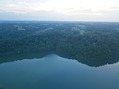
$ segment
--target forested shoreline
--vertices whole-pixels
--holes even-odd
[[[18,55],[35,53],[40,55],[41,54],[48,54],[52,53],[55,54],[68,58],[75,59],[79,61],[84,60],[91,60],[89,61],[98,60],[106,60],[117,59],[116,61],[118,60],[119,56],[119,31],[116,29],[114,29],[110,28],[109,30],[105,29],[109,26],[105,27],[101,27],[103,28],[99,30],[99,28],[96,27],[95,28],[92,26],[94,29],[90,29],[86,26],[82,25],[77,26],[71,26],[68,24],[69,26],[62,26],[62,25],[56,28],[54,27],[53,29],[54,24],[51,24],[47,27],[50,27],[49,29],[41,30],[36,32],[32,30],[28,31],[29,30],[24,30],[24,28],[23,27],[18,28],[17,26],[17,29],[21,29],[22,28],[22,30],[20,30],[20,32],[17,32],[18,30],[13,34],[11,30],[8,30],[14,35],[11,35],[16,37],[5,39],[7,38],[3,36],[3,38],[1,35],[0,42],[0,55],[2,58],[2,60],[4,60],[4,56],[9,55]],[[20,35],[24,35],[22,36],[18,36]],[[51,27],[49,26],[52,26],[52,29]],[[70,29],[67,29],[69,28],[70,26]],[[96,30],[95,30],[96,28],[98,29]],[[64,27],[68,27],[66,28]],[[17,34],[19,33],[19,35]]]

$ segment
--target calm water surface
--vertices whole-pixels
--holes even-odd
[[[71,60],[57,56],[58,55],[49,55],[43,58],[25,59],[24,59],[20,61],[17,61],[0,64],[0,88],[9,89],[119,89],[119,63],[116,63],[111,65],[107,65],[100,67],[91,67],[84,64],[82,64],[75,60]]]

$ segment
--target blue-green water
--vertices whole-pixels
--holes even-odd
[[[9,89],[119,89],[119,63],[116,63],[111,65],[107,65],[99,67],[91,67],[84,64],[79,63],[78,61],[64,58],[60,57],[56,55],[48,55],[48,56],[41,58],[28,59],[24,59],[20,61],[17,61],[0,64],[0,88]]]

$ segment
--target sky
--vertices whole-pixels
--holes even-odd
[[[31,20],[48,21],[106,21],[115,22],[119,22],[119,0],[0,0],[0,20]]]

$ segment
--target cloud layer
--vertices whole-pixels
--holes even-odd
[[[117,0],[19,0],[14,0],[14,3],[13,0],[1,0],[0,7],[0,20],[65,20],[88,21],[119,21],[119,17],[118,19],[119,13],[119,1]]]

